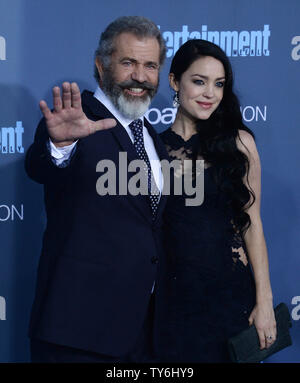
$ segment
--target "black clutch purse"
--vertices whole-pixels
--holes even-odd
[[[254,324],[249,327],[230,339],[228,342],[229,350],[232,362],[241,363],[257,363],[265,359],[271,355],[291,345],[292,342],[289,330],[292,325],[292,323],[288,308],[285,303],[280,303],[274,310],[277,328],[277,337],[274,343],[269,348],[261,350],[260,347],[259,338]]]

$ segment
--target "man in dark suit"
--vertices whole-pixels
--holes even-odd
[[[161,246],[161,218],[166,198],[162,193],[163,179],[159,160],[167,159],[167,154],[157,134],[144,117],[158,86],[160,69],[165,57],[165,44],[155,23],[141,17],[122,17],[110,24],[102,34],[95,57],[95,75],[99,85],[94,94],[85,90],[81,96],[78,86],[74,83],[63,83],[61,96],[59,87],[53,87],[53,111],[49,109],[45,101],[39,103],[44,116],[37,129],[34,142],[28,150],[26,158],[26,171],[32,179],[44,185],[47,222],[38,270],[36,292],[30,323],[31,353],[33,362],[135,362],[152,361],[153,313],[156,275],[163,254]],[[149,195],[135,195],[117,192],[102,195],[96,187],[97,182],[104,172],[96,172],[98,161],[108,160],[115,164],[116,174],[120,172],[119,155],[125,151],[128,161],[142,159],[147,177],[147,187],[155,192]],[[115,186],[118,190],[120,186],[118,179]]]

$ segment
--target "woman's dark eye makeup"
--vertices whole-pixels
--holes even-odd
[[[200,79],[194,79],[193,82],[194,84],[199,85],[203,85],[204,83],[204,81]],[[220,87],[220,88],[224,86],[225,81],[219,81],[214,84],[218,87]]]

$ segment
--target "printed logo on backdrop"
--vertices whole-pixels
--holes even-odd
[[[291,44],[295,47],[292,50],[291,55],[292,59],[296,61],[300,60],[300,36],[294,36],[291,41]]]
[[[296,305],[295,306],[292,310],[291,315],[292,319],[296,321],[300,320],[300,296],[294,296],[291,301],[292,305]]]
[[[259,30],[225,31],[209,30],[208,25],[202,25],[199,30],[190,32],[187,25],[183,25],[181,31],[163,31],[162,34],[166,42],[167,50],[167,57],[169,58],[173,56],[182,44],[183,44],[190,39],[203,39],[214,43],[222,48],[226,52],[227,56],[231,57],[266,56],[270,56],[269,41],[271,33],[270,25],[263,25],[263,29]]]
[[[0,127],[0,153],[4,154],[23,153],[24,153],[23,141],[23,137],[24,129],[22,123],[22,121],[17,121],[15,127]]]
[[[24,206],[25,205],[21,204],[18,206],[1,204],[0,207],[0,224],[1,222],[14,221],[23,221],[24,219]]]
[[[267,107],[266,105],[262,106],[256,106],[248,105],[246,106],[241,106],[240,108],[242,116],[243,119],[245,123],[254,122],[266,122],[267,120]]]
[[[153,125],[161,124],[164,125],[170,125],[174,123],[176,115],[177,108],[168,107],[163,109],[153,108],[149,109],[145,115],[148,121]],[[256,105],[248,105],[246,106],[241,106],[240,111],[241,109],[242,116],[245,123],[254,122],[267,122],[267,105],[260,106]]]
[[[0,61],[2,61],[6,60],[6,41],[4,37],[2,36],[0,36]]]
[[[6,320],[6,301],[4,297],[0,296],[0,320]]]

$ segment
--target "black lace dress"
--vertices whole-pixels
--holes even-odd
[[[212,175],[213,167],[207,167],[204,171],[204,202],[199,206],[185,206],[186,195],[171,195],[168,200],[164,215],[164,243],[167,255],[165,297],[165,310],[162,328],[162,338],[165,342],[161,349],[163,355],[161,359],[166,361],[185,362],[229,362],[227,339],[249,326],[248,318],[255,304],[255,285],[245,246],[242,239],[235,231],[232,223],[230,211],[226,204],[226,197],[218,191]],[[171,159],[178,159],[182,160],[191,158],[193,145],[197,145],[198,135],[194,135],[187,141],[170,129],[160,134]]]

